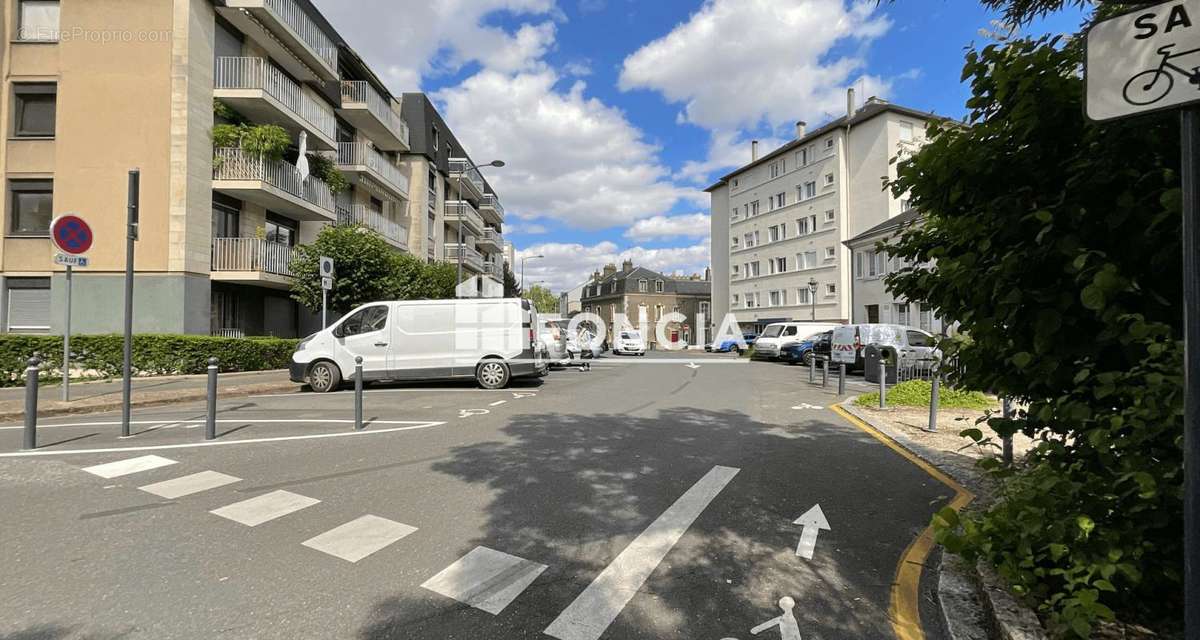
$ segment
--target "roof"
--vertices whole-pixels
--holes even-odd
[[[644,267],[636,267],[628,272],[618,270],[614,273],[603,277],[595,283],[602,286],[612,282],[644,279],[649,280],[662,280],[667,286],[665,292],[683,295],[711,295],[711,280],[695,280],[688,278],[674,278]],[[611,293],[602,293],[601,295],[592,297],[603,297],[607,295],[616,295]],[[590,280],[582,286],[588,286],[594,284]],[[623,286],[619,293],[623,295],[626,291]]]
[[[916,209],[908,209],[908,210],[873,227],[844,242],[848,246],[885,233],[891,231],[904,227],[919,221],[922,217],[922,213]]]
[[[842,116],[829,122],[802,137],[785,144],[772,152],[723,176],[715,183],[704,190],[710,192],[727,183],[729,179],[747,170],[775,159],[797,148],[808,144],[817,138],[839,128],[856,125],[888,112],[892,112],[917,118],[933,120],[949,120],[949,118],[926,112],[878,100],[867,103],[850,117]]]

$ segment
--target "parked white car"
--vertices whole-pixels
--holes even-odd
[[[641,356],[645,354],[646,350],[646,345],[639,331],[620,331],[613,342],[612,350],[614,355],[629,354]]]
[[[830,323],[808,322],[782,322],[767,325],[763,331],[754,342],[754,357],[764,359],[774,359],[778,358],[783,348],[791,344],[801,342],[809,336],[831,330],[844,325]]]
[[[548,370],[548,361],[537,337],[538,315],[528,301],[516,299],[459,299],[448,300],[375,302],[357,308],[333,325],[301,341],[292,357],[290,376],[293,381],[307,384],[316,392],[328,392],[338,389],[344,380],[353,380],[357,357],[362,356],[363,381],[473,378],[485,389],[505,388],[513,378],[545,375]]]
[[[891,346],[897,350],[902,365],[938,357],[934,336],[926,331],[895,324],[857,324],[841,326],[834,330],[831,343],[831,358],[834,363],[844,363],[853,369],[861,369],[864,364],[864,347],[870,344]]]

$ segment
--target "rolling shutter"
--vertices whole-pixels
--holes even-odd
[[[8,284],[7,316],[7,331],[15,333],[48,333],[50,329],[51,290],[48,279],[9,279]]]

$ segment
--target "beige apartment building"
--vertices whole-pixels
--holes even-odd
[[[503,209],[456,140],[439,155],[438,134],[454,140],[438,116],[407,123],[405,115],[433,109],[422,94],[393,95],[308,0],[3,0],[0,24],[8,33],[0,58],[3,80],[0,119],[9,130],[0,140],[0,170],[4,178],[4,235],[0,247],[0,332],[61,332],[65,302],[63,270],[55,265],[47,227],[54,216],[73,212],[89,221],[96,238],[88,267],[75,270],[73,332],[90,333],[120,331],[122,316],[127,171],[141,169],[140,225],[135,264],[135,330],[139,332],[296,336],[316,329],[318,318],[289,299],[290,261],[296,246],[311,241],[324,225],[353,222],[376,230],[395,248],[435,261],[457,256],[444,244],[464,245],[470,268],[488,272],[490,240],[498,241]],[[251,125],[277,125],[286,131],[292,146],[278,162],[236,147],[214,148],[213,125],[244,121]],[[351,185],[336,194],[313,170],[331,163]],[[329,160],[305,174],[297,169],[301,148]],[[447,223],[448,209],[469,218],[461,240]]]
[[[883,179],[895,177],[895,159],[916,150],[924,143],[926,124],[938,116],[872,98],[857,106],[850,90],[847,114],[809,132],[804,122],[797,123],[794,140],[761,156],[754,141],[751,152],[752,162],[728,174],[706,190],[711,194],[711,232],[713,260],[713,311],[719,319],[732,312],[743,330],[761,330],[768,323],[783,321],[823,321],[846,322],[858,316],[852,294],[852,259],[845,241],[908,210],[908,202],[882,190]]]

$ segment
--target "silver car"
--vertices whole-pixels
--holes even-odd
[[[566,364],[571,360],[567,347],[566,332],[560,327],[555,320],[547,319],[539,319],[539,339],[546,348],[549,362],[555,366]]]

